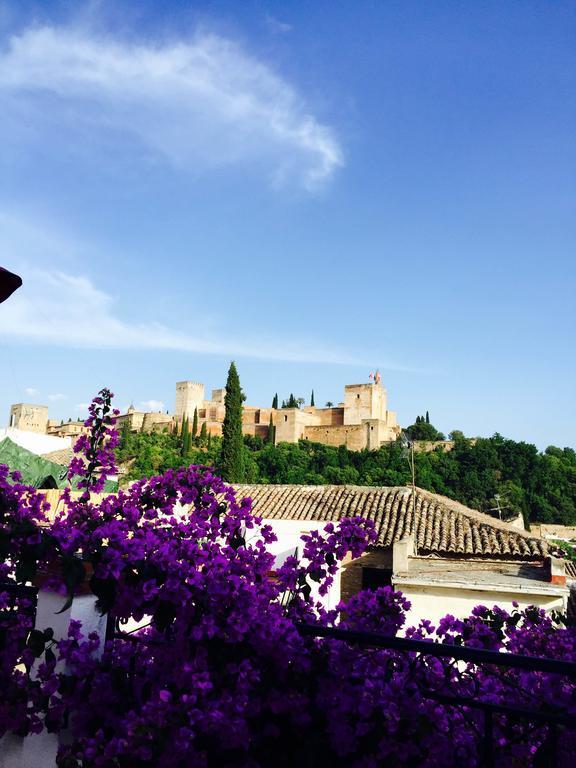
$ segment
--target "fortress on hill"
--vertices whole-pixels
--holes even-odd
[[[378,376],[374,381],[364,384],[345,385],[344,401],[336,407],[319,408],[312,406],[300,408],[263,408],[247,405],[243,406],[243,430],[245,434],[267,438],[270,419],[275,427],[275,443],[285,442],[295,443],[302,439],[334,446],[346,445],[350,450],[376,449],[383,443],[396,440],[400,432],[395,413],[387,410],[387,393]],[[212,390],[211,400],[205,399],[205,386],[199,382],[183,381],[176,384],[176,397],[175,420],[180,423],[186,417],[191,424],[196,410],[199,430],[204,422],[208,433],[220,436],[225,413],[225,389]]]
[[[302,439],[334,446],[346,446],[351,450],[376,449],[383,443],[394,441],[401,434],[395,413],[388,410],[386,389],[382,386],[379,374],[369,383],[345,385],[344,400],[337,407],[267,408],[243,405],[243,434],[268,438],[270,421],[275,426],[275,443],[295,443]],[[133,432],[152,432],[180,428],[185,417],[191,426],[196,412],[199,433],[205,423],[207,433],[220,437],[225,414],[225,388],[212,390],[210,399],[206,398],[204,383],[182,380],[176,384],[175,414],[138,411],[132,406],[117,418],[117,427],[122,428],[126,425]],[[49,419],[47,406],[21,403],[12,406],[10,414],[10,427],[17,429],[73,439],[87,430],[81,422],[59,423]]]

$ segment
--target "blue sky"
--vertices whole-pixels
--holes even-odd
[[[402,425],[427,409],[438,428],[478,435],[503,434],[539,444],[576,445],[574,310],[576,219],[576,5],[571,2],[276,2],[0,2],[0,264],[22,274],[25,287],[0,309],[0,408],[6,421],[10,402],[48,402],[54,418],[82,415],[83,404],[104,384],[114,389],[119,405],[152,403],[173,409],[174,381],[189,378],[221,387],[230,360],[235,358],[250,404],[269,405],[275,392],[338,402],[345,384],[363,381],[378,366]]]

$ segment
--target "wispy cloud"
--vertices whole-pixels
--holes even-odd
[[[166,410],[166,406],[164,402],[159,400],[152,399],[148,400],[142,401],[138,404],[143,411],[154,412],[162,411]]]
[[[270,31],[274,34],[286,34],[292,31],[292,25],[282,21],[273,16],[266,13],[265,20],[266,25]]]
[[[359,364],[358,360],[346,353],[333,348],[319,346],[311,340],[299,339],[296,343],[286,339],[221,337],[205,333],[192,335],[156,322],[127,322],[118,313],[114,297],[100,289],[87,277],[57,271],[23,268],[19,270],[24,279],[24,287],[6,303],[0,316],[0,330],[7,340],[77,348],[169,350],[275,360],[352,364]],[[51,395],[59,400],[62,395]]]
[[[343,162],[342,148],[333,130],[318,119],[295,88],[264,63],[227,38],[200,32],[190,38],[163,45],[129,43],[111,35],[103,36],[82,28],[45,26],[32,27],[13,37],[0,57],[0,93],[5,93],[4,114],[24,104],[38,107],[37,120],[43,119],[46,96],[55,98],[51,116],[72,130],[76,125],[93,132],[117,132],[122,141],[131,136],[133,144],[159,155],[176,167],[195,170],[237,164],[253,164],[264,168],[274,183],[295,179],[309,189],[328,181]],[[285,30],[288,25],[274,22]]]
[[[39,394],[39,390],[33,387],[26,387],[24,391],[26,395],[31,397],[36,395]]]

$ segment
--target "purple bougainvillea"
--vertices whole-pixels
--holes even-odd
[[[345,555],[359,556],[374,540],[374,525],[356,517],[303,536],[302,561],[290,558],[273,573],[274,558],[267,547],[276,537],[252,512],[250,499],[241,499],[207,467],[190,466],[146,480],[96,502],[93,495],[115,469],[113,450],[117,440],[110,392],[104,389],[91,405],[88,435],[80,440],[70,473],[81,477],[82,495],[75,501],[67,494],[63,511],[49,524],[42,495],[23,485],[3,466],[0,472],[0,735],[65,731],[57,763],[63,767],[134,768],[340,766],[366,768],[381,766],[480,766],[483,716],[474,709],[453,707],[428,696],[429,692],[458,694],[493,703],[523,704],[549,711],[576,712],[575,681],[557,675],[483,667],[404,652],[359,648],[338,640],[309,638],[298,631],[299,621],[395,636],[404,626],[408,600],[388,587],[360,593],[330,612],[314,599],[313,585],[324,596]],[[405,631],[411,638],[576,661],[576,634],[536,609],[508,612],[479,606],[466,621],[447,616],[436,627],[427,622]],[[28,597],[14,588],[39,579],[62,593],[63,608],[88,584],[99,611],[121,626],[130,620],[147,624],[126,638],[111,638],[102,646],[97,635],[84,635],[81,624],[71,620],[67,638],[55,641],[50,627],[33,627]],[[495,723],[497,761],[503,766],[542,765],[546,727],[497,716]],[[559,758],[567,766],[576,744],[574,732],[559,731]]]

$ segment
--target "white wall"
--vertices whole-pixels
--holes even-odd
[[[293,555],[297,547],[301,558],[303,543],[300,538],[301,534],[318,529],[322,530],[327,522],[283,520],[264,520],[263,522],[271,526],[279,540],[269,545],[268,550],[276,556],[275,567],[279,567],[288,555]],[[327,596],[321,597],[318,593],[318,586],[312,582],[312,598],[321,602],[328,609],[334,609],[340,599],[340,572],[334,576],[334,582]]]
[[[469,616],[476,605],[485,605],[490,608],[496,605],[508,611],[513,609],[512,601],[517,601],[521,610],[535,604],[547,611],[564,609],[564,599],[561,595],[511,591],[484,590],[453,587],[402,584],[402,579],[394,579],[394,587],[402,592],[412,605],[407,617],[405,628],[416,625],[425,618],[435,624],[448,613],[460,619]]]

